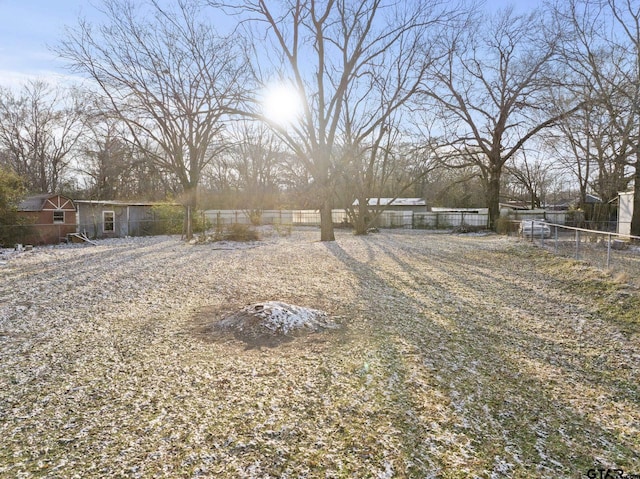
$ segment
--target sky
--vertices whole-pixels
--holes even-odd
[[[66,26],[75,26],[80,16],[87,17],[90,21],[98,17],[94,5],[100,5],[101,0],[0,0],[0,86],[14,88],[22,84],[28,79],[42,79],[54,83],[65,78],[69,73],[64,66],[64,62],[51,51],[51,47],[57,44],[64,35]],[[494,8],[512,3],[518,10],[530,8],[541,0],[487,0],[487,8]]]
[[[21,83],[28,78],[41,78],[48,79],[67,74],[63,64],[50,49],[64,34],[65,25],[75,25],[80,14],[87,15],[95,11],[88,0],[0,0],[0,86],[9,86]]]

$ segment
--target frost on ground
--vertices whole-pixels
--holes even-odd
[[[102,241],[96,246],[45,248],[6,256],[0,270],[0,477],[352,478],[582,477],[591,467],[618,468],[629,474],[640,474],[640,365],[637,282],[623,283],[584,264],[552,257],[539,248],[504,237],[431,234],[417,231],[386,231],[363,238],[339,231],[336,242],[320,243],[317,230],[299,230],[284,238],[274,236],[246,247],[183,244],[177,237],[136,238]],[[261,305],[288,325],[297,323],[300,311],[274,308],[281,303],[324,313],[313,316],[319,323],[339,317],[340,328],[287,336],[272,347],[250,347],[233,335],[213,341],[202,331],[204,326]]]

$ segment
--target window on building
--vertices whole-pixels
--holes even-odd
[[[103,214],[103,231],[106,232],[114,232],[115,230],[115,215],[113,211],[104,211]]]
[[[62,210],[54,210],[53,213],[53,223],[65,223],[65,218],[64,211]]]

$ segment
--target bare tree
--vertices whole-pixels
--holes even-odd
[[[264,208],[272,208],[276,205],[278,193],[280,188],[280,179],[283,166],[283,152],[284,146],[268,127],[261,123],[246,120],[238,123],[232,132],[233,144],[226,153],[230,163],[234,170],[237,188],[244,193],[244,202],[243,207],[248,210],[252,218],[259,219]]]
[[[540,158],[531,158],[526,150],[522,150],[518,158],[512,158],[512,161],[506,165],[506,170],[511,180],[510,188],[512,192],[511,199],[519,199],[526,198],[531,208],[540,208],[544,206],[546,196],[546,192],[552,171],[552,164],[548,161],[544,161]]]
[[[406,195],[408,191],[415,192],[416,187],[436,165],[429,152],[403,140],[398,129],[382,127],[372,144],[360,143],[345,154],[351,155],[349,161],[344,163],[338,196],[342,198],[347,213],[353,225],[355,234],[365,234],[389,205],[380,203],[380,198],[385,197],[393,200]]]
[[[485,202],[485,189],[482,184],[478,170],[472,166],[468,166],[460,168],[451,168],[437,161],[434,167],[424,179],[424,196],[428,205],[437,206],[442,206],[458,208],[476,208]]]
[[[607,135],[603,137],[589,137],[593,144],[594,140],[599,141],[594,147],[600,161],[597,177],[593,184],[609,196],[614,194],[610,190],[623,187],[631,177],[634,182],[634,206],[630,234],[640,236],[640,5],[636,2],[624,0],[605,0],[598,2],[579,0],[570,0],[557,11],[558,16],[566,20],[572,28],[572,42],[563,50],[567,65],[574,67],[574,73],[580,80],[588,94],[588,100],[594,109],[600,109],[606,118]],[[631,168],[630,178],[626,174],[626,168]]]
[[[189,219],[198,199],[196,193],[203,169],[214,160],[224,146],[221,136],[229,110],[235,109],[241,89],[242,66],[231,39],[220,37],[211,25],[201,21],[206,15],[196,1],[178,0],[173,10],[166,10],[159,1],[104,0],[103,12],[109,23],[94,29],[88,22],[81,20],[78,27],[70,32],[57,51],[69,61],[75,70],[87,74],[95,83],[113,111],[129,127],[129,140],[153,159],[159,168],[175,176],[182,189]],[[191,222],[187,221],[187,239],[192,236]]]
[[[91,198],[111,200],[118,199],[160,200],[166,198],[167,194],[172,191],[167,182],[168,176],[158,170],[155,163],[142,151],[129,141],[128,130],[119,119],[110,117],[99,110],[88,115],[85,133],[78,144],[79,156],[74,165],[74,169],[85,186],[84,194]]]
[[[437,25],[443,28],[449,16],[440,0],[413,2],[334,0],[289,0],[277,5],[265,0],[248,0],[227,6],[245,14],[245,25],[255,41],[253,46],[255,54],[261,58],[261,68],[256,69],[256,80],[264,88],[276,77],[298,95],[304,105],[298,122],[283,125],[262,116],[274,129],[302,162],[314,181],[321,217],[321,241],[334,241],[332,214],[335,182],[351,157],[345,154],[347,143],[357,148],[362,144],[374,145],[390,117],[407,102],[423,72],[428,51],[425,47],[425,30]],[[270,68],[264,65],[267,58],[271,60]]]
[[[89,197],[108,200],[124,198],[122,190],[123,182],[130,179],[130,173],[129,163],[132,156],[131,145],[122,139],[117,126],[117,121],[110,121],[106,115],[89,115],[87,123],[87,133],[78,144],[81,152],[81,160],[77,162],[75,169],[86,184],[86,193]]]
[[[558,29],[552,28],[542,12],[537,10],[525,15],[515,15],[512,9],[505,9],[492,16],[479,16],[472,19],[460,29],[443,32],[442,41],[451,46],[449,55],[433,69],[424,89],[424,95],[434,107],[441,118],[445,141],[440,150],[440,157],[451,166],[477,166],[484,183],[492,228],[499,216],[500,188],[504,166],[533,136],[579,108],[567,101],[561,111],[548,111],[546,98],[557,74],[553,67],[562,35]]]
[[[228,147],[216,162],[204,171],[204,178],[211,191],[207,194],[211,204],[217,204],[217,207],[230,207],[247,210],[250,216],[260,219],[262,209],[274,209],[280,207],[280,193],[288,186],[291,179],[290,151],[270,129],[262,123],[245,118],[233,123],[227,131]]]
[[[336,170],[345,184],[343,191],[350,193],[345,199],[348,213],[353,223],[356,234],[364,234],[375,220],[387,208],[378,202],[372,209],[369,199],[380,198],[385,190],[391,191],[394,198],[403,195],[427,174],[432,164],[428,150],[415,148],[407,143],[409,119],[413,102],[423,80],[428,65],[438,53],[429,49],[430,42],[425,28],[416,31],[405,51],[384,52],[375,69],[370,70],[345,92],[344,117],[340,127],[341,153],[338,157]],[[362,90],[367,92],[364,98],[360,97]],[[351,207],[353,198],[358,201]],[[401,168],[406,174],[400,173]]]
[[[592,108],[590,104],[580,112],[559,122],[555,127],[547,131],[542,138],[548,152],[555,160],[556,166],[561,170],[568,172],[578,184],[579,200],[581,204],[585,203],[589,189],[589,185],[592,173],[596,168],[592,156],[589,152],[591,151],[591,117]]]
[[[0,88],[0,147],[6,151],[5,157],[9,167],[24,179],[27,190],[32,192],[47,193],[59,192],[73,156],[73,151],[82,132],[84,117],[83,110],[83,97],[76,91],[60,88],[55,88],[43,81],[36,80],[25,83],[18,96],[8,89]]]
[[[630,180],[627,171],[632,150],[629,141],[620,135],[616,125],[617,121],[600,102],[591,102],[579,113],[558,124],[555,130],[561,134],[553,137],[552,142],[557,156],[575,176],[580,188],[580,204],[585,206],[588,193],[595,193],[606,204],[617,197],[619,192],[625,190]],[[598,220],[588,216],[588,220]]]

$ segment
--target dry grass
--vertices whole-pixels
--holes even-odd
[[[638,306],[638,289],[618,283],[582,264],[535,253],[530,246],[502,237],[471,237],[413,232],[387,232],[363,238],[340,232],[336,243],[317,243],[318,231],[294,231],[290,237],[269,239],[240,249],[216,249],[215,245],[186,245],[171,237],[102,242],[98,247],[40,250],[15,257],[0,270],[0,477],[76,477],[349,478],[584,477],[591,466],[614,467],[640,475],[639,333],[637,314],[620,324],[615,315]],[[244,342],[203,336],[203,326],[250,302],[278,300],[327,311],[342,327],[338,330],[297,338],[274,347],[248,348]]]

